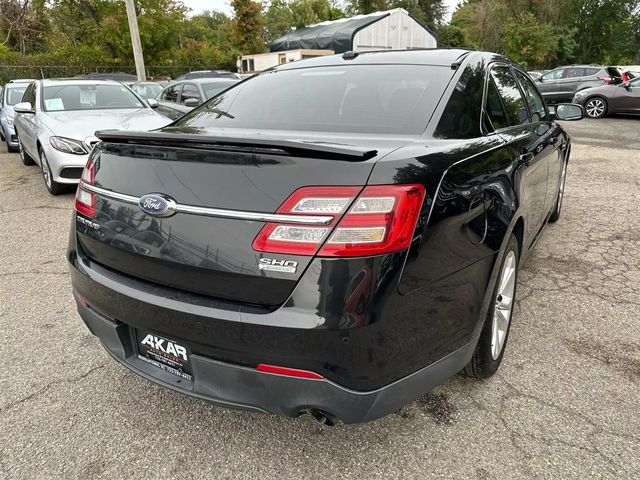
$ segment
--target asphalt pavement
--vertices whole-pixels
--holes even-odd
[[[508,348],[499,374],[484,382],[457,376],[399,412],[366,425],[321,427],[309,415],[294,419],[227,410],[169,391],[139,378],[110,359],[76,314],[65,257],[73,194],[56,197],[47,194],[38,166],[23,166],[17,154],[10,154],[0,145],[0,401],[0,478],[160,478],[335,479],[445,478],[468,479],[542,478],[546,479],[639,478],[640,459],[640,119],[616,118],[565,124],[574,139],[563,213],[558,224],[549,225],[520,275],[518,298]]]

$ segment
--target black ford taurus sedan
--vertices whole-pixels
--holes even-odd
[[[391,413],[462,370],[475,377],[491,377],[502,361],[510,327],[519,268],[548,222],[558,221],[571,146],[569,136],[551,119],[539,92],[524,71],[495,53],[437,50],[343,54],[287,64],[255,76],[218,95],[169,126],[153,132],[96,132],[102,142],[93,150],[78,189],[68,252],[74,293],[81,318],[117,361],[155,383],[223,406],[295,416],[308,411],[321,421],[363,422]],[[580,106],[560,105],[556,116],[576,120],[583,115]]]

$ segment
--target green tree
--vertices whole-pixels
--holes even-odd
[[[501,52],[514,61],[518,62],[531,69],[549,64],[555,57],[557,46],[557,40],[554,35],[553,28],[548,24],[540,24],[533,12],[526,12],[508,20],[504,26],[502,32]]]
[[[448,24],[441,24],[436,27],[435,32],[439,47],[466,47],[467,45],[463,30],[459,26]]]
[[[231,0],[231,5],[235,13],[232,32],[235,46],[244,54],[261,53],[266,50],[265,37],[265,18],[262,12],[263,8],[263,3],[251,0]]]
[[[268,9],[266,15],[266,25],[267,35],[270,41],[274,40],[295,28],[301,28],[313,24],[325,21],[343,18],[345,15],[336,3],[329,0],[273,0]]]

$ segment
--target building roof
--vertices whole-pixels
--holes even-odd
[[[406,10],[400,8],[392,10],[382,11],[331,21],[322,22],[292,31],[273,41],[270,46],[271,52],[299,49],[319,49],[332,50],[337,53],[343,53],[352,49],[353,38],[358,31],[396,12],[400,11],[408,15]]]

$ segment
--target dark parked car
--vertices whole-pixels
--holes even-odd
[[[569,137],[553,119],[528,75],[503,57],[489,53],[436,49],[422,51],[350,53],[285,64],[240,83],[166,127],[154,132],[96,132],[101,141],[91,155],[78,190],[68,252],[73,288],[80,316],[116,360],[143,377],[177,391],[229,407],[296,416],[307,411],[326,424],[337,418],[348,423],[366,421],[393,412],[463,369],[471,376],[489,378],[500,366],[509,332],[519,270],[547,222],[559,220],[571,145]],[[559,119],[580,119],[582,107],[562,104],[555,109]],[[119,233],[104,234],[103,220],[118,220]]]
[[[555,69],[548,72],[535,79],[536,85],[547,103],[551,103],[570,102],[576,92],[588,88],[611,84],[616,84],[622,81],[621,74],[616,67],[609,67],[594,65],[573,65]]]
[[[238,79],[224,78],[207,78],[203,79],[195,79],[187,81],[179,81],[172,83],[165,88],[156,99],[159,101],[158,112],[174,120],[179,118],[190,111],[197,106],[235,84],[239,81]]]
[[[594,118],[600,118],[610,114],[620,113],[633,114],[640,114],[640,78],[639,77],[619,85],[607,85],[583,90],[575,94],[573,101],[584,106],[587,116]]]
[[[240,80],[240,76],[237,74],[229,71],[221,70],[204,70],[202,71],[194,71],[182,74],[176,77],[175,81],[196,79],[205,78],[224,78]]]

